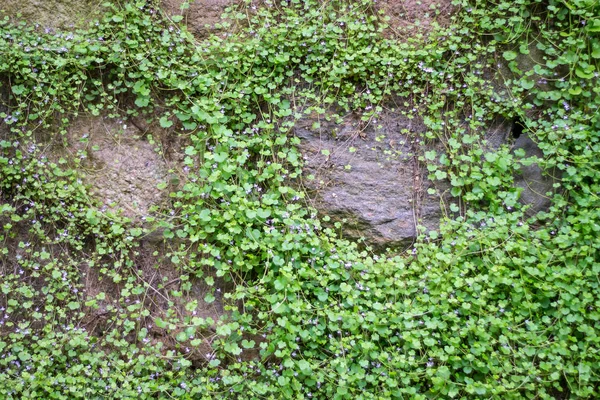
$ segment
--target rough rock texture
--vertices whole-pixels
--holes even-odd
[[[451,202],[458,201],[448,196],[449,182],[431,182],[426,179],[427,173],[423,165],[416,161],[418,145],[415,134],[424,132],[425,127],[417,117],[409,118],[399,113],[391,112],[364,127],[365,123],[354,117],[347,117],[340,125],[315,116],[304,117],[296,126],[295,133],[301,140],[301,147],[305,160],[306,175],[312,174],[315,178],[306,182],[312,204],[322,216],[331,216],[332,223],[342,222],[342,235],[351,239],[364,239],[367,244],[379,250],[387,248],[405,248],[413,242],[417,235],[417,224],[430,229],[438,229],[441,216],[450,214],[449,207]],[[555,180],[536,163],[523,167],[515,177],[515,186],[523,188],[520,201],[531,206],[528,211],[530,215],[547,208],[551,202],[546,193],[551,191]],[[486,133],[487,151],[493,151],[503,145],[510,145],[512,150],[523,149],[527,157],[543,157],[542,152],[526,132],[516,139],[511,136],[512,122],[500,117],[490,124]],[[435,188],[438,194],[428,194],[428,188]]]
[[[503,145],[509,143],[512,139],[511,135],[512,125],[512,121],[506,119],[502,117],[497,117],[488,126],[485,138],[486,142],[485,151],[493,151],[499,149]]]
[[[413,33],[429,31],[434,23],[445,25],[456,8],[451,4],[451,0],[381,0],[376,3],[376,8],[383,11],[390,19],[388,23],[389,26],[387,34],[401,37]]]
[[[542,91],[547,91],[553,88],[544,77],[535,72],[535,67],[541,65],[545,65],[547,61],[547,57],[543,51],[537,48],[535,41],[532,41],[522,53],[520,48],[511,49],[516,53],[516,58],[511,62],[501,59],[498,62],[498,69],[491,80],[499,93],[505,98],[509,95],[506,91],[506,84],[509,80],[515,82],[522,80],[533,81],[534,87]],[[564,76],[569,73],[568,66],[561,67],[559,75]],[[532,75],[528,77],[524,76],[525,71],[534,71]],[[533,101],[533,96],[529,96],[529,100]]]
[[[104,0],[1,0],[0,5],[0,14],[8,15],[18,20],[23,20],[39,25],[44,28],[69,28],[75,26],[83,26],[89,21],[102,15]],[[450,0],[381,0],[375,3],[375,8],[382,11],[390,17],[389,26],[387,34],[394,36],[404,36],[413,32],[423,32],[429,30],[435,22],[442,24],[446,23],[454,9]],[[211,34],[226,33],[222,30],[214,26],[222,20],[220,18],[227,6],[233,4],[236,0],[189,0],[189,8],[180,9],[185,0],[162,0],[162,8],[169,16],[182,15],[189,30],[198,38],[204,38]],[[259,7],[262,1],[256,1],[253,7]]]
[[[97,18],[102,14],[104,0],[1,0],[0,5],[0,16],[3,14],[19,20],[24,20],[34,24],[38,24],[43,28],[67,28],[75,26],[83,26],[92,19]]]
[[[170,15],[182,15],[184,18],[182,22],[186,24],[190,32],[197,38],[203,38],[212,34],[216,34],[223,31],[214,26],[221,21],[221,16],[225,10],[225,8],[233,3],[233,0],[202,0],[190,1],[189,8],[182,10],[181,5],[185,2],[182,0],[163,0],[163,9]]]
[[[131,217],[148,215],[150,207],[161,202],[165,196],[165,191],[159,189],[156,185],[168,183],[168,167],[164,159],[154,150],[154,146],[140,137],[140,131],[134,126],[117,120],[99,117],[85,117],[77,120],[69,127],[67,151],[71,153],[71,158],[81,158],[86,182],[91,185],[91,191],[107,208],[123,209],[124,215]]]
[[[390,17],[389,27],[386,31],[386,36],[402,37],[416,33],[429,31],[434,23],[445,25],[455,9],[450,0],[381,0],[374,3],[376,10],[380,10]],[[180,9],[185,0],[163,0],[163,9],[170,15],[182,15],[189,30],[199,39],[204,38],[212,34],[222,34],[228,32],[214,25],[221,22],[221,16],[228,6],[234,4],[236,0],[199,0],[191,1],[188,9]],[[260,7],[262,3],[268,3],[268,1],[255,0],[250,7],[254,9]]]
[[[514,185],[523,189],[519,200],[522,204],[530,206],[527,212],[528,215],[532,215],[540,211],[547,209],[551,204],[551,195],[555,190],[553,186],[560,178],[555,175],[557,171],[544,171],[541,166],[536,163],[531,163],[533,164],[520,166],[519,172],[514,177]],[[492,151],[505,144],[510,145],[512,152],[522,149],[525,153],[525,158],[536,157],[540,159],[544,157],[543,152],[531,137],[530,132],[526,129],[517,137],[513,137],[511,130],[513,125],[512,121],[499,117],[488,127],[486,138],[488,145],[487,150]]]
[[[425,179],[426,173],[416,159],[414,152],[416,144],[411,137],[411,132],[422,132],[424,127],[420,121],[397,114],[387,114],[377,123],[383,126],[379,131],[369,126],[362,128],[363,123],[358,118],[350,118],[339,125],[312,117],[300,121],[295,130],[296,135],[302,139],[301,149],[304,155],[307,172],[314,175],[315,179],[307,182],[313,204],[321,214],[330,216],[333,222],[343,222],[343,236],[354,239],[364,238],[367,244],[380,249],[406,247],[415,240],[418,224],[435,230],[442,214],[439,195],[428,195],[427,190],[433,184]]]
[[[519,200],[524,204],[531,205],[526,214],[532,215],[540,211],[547,209],[551,204],[551,195],[555,190],[553,186],[560,179],[555,175],[558,171],[544,171],[538,164],[534,163],[527,166],[521,166],[519,174],[515,176],[515,185],[523,189]],[[526,157],[534,157],[543,158],[543,152],[533,140],[525,133],[515,139],[513,150],[522,149],[525,151]]]
[[[348,117],[341,125],[321,120],[319,129],[315,124],[317,117],[304,118],[297,126],[296,133],[302,140],[302,148],[307,162],[306,169],[316,177],[308,183],[313,203],[322,215],[329,215],[334,222],[347,220],[343,224],[344,235],[350,238],[363,238],[376,248],[408,246],[415,238],[417,224],[435,229],[442,215],[447,212],[449,198],[428,194],[427,189],[434,185],[428,181],[423,167],[416,160],[412,133],[422,132],[425,128],[418,119],[410,119],[396,113],[388,113],[377,123],[363,124],[358,118]],[[86,153],[83,165],[94,194],[108,207],[123,208],[126,215],[133,217],[146,215],[152,205],[162,202],[166,192],[158,189],[156,185],[170,181],[167,162],[155,152],[153,146],[139,137],[140,131],[125,124],[98,118],[76,120],[69,132],[69,148],[74,158]],[[51,28],[74,26],[100,14],[103,0],[3,0],[0,6],[11,18],[21,13],[22,19]],[[435,23],[445,24],[454,10],[450,0],[380,0],[373,5],[390,17],[387,35],[399,37],[427,32]],[[184,0],[162,0],[163,9],[169,15],[183,15],[183,22],[198,39],[227,32],[215,27],[226,7],[236,0],[191,0],[189,8],[181,9]],[[514,183],[524,189],[520,200],[531,205],[530,213],[544,209],[550,203],[546,193],[552,191],[553,179],[538,166],[534,164],[522,168]],[[527,135],[514,139],[510,135],[510,122],[499,118],[491,124],[487,134],[488,150],[492,151],[505,143],[512,143],[514,149],[523,148],[528,156],[542,156],[541,151]],[[528,55],[518,55],[516,66],[522,70],[531,69],[533,63],[543,62],[543,55],[536,47],[530,47]],[[516,75],[505,65],[498,69],[499,76],[492,78],[500,90],[505,79],[515,79]],[[545,84],[535,76],[537,86]],[[374,129],[374,125],[381,125],[381,129]]]
[[[0,16],[7,15],[18,21],[22,20],[38,25],[43,28],[54,29],[65,29],[83,26],[91,20],[101,17],[104,10],[103,3],[107,0],[0,0]],[[190,0],[190,7],[184,10],[180,8],[184,0],[162,0],[162,9],[169,15],[184,15],[183,21],[194,35],[200,39],[214,33],[218,33],[222,31],[215,28],[215,24],[220,23],[220,17],[228,5],[232,4],[234,0]]]

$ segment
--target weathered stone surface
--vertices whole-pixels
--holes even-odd
[[[93,19],[101,17],[105,9],[102,5],[107,0],[1,0],[0,5],[0,16],[7,15],[15,21],[26,21],[46,29],[67,29],[75,27],[82,27]],[[183,0],[162,0],[162,9],[169,15],[184,15],[183,21],[194,35],[200,39],[214,33],[222,32],[214,26],[220,22],[220,18],[226,7],[232,4],[234,0],[204,0],[190,1],[190,7],[182,11],[181,6],[184,2]]]
[[[304,155],[307,173],[313,174],[316,179],[307,182],[313,204],[321,214],[330,216],[333,222],[343,222],[343,236],[354,239],[364,238],[368,244],[376,248],[395,247],[406,247],[414,241],[417,233],[417,225],[423,225],[435,230],[441,216],[439,196],[427,194],[427,190],[432,184],[425,179],[426,173],[415,157],[415,143],[411,132],[423,132],[424,126],[417,120],[408,118],[399,114],[388,114],[377,123],[383,125],[379,131],[368,126],[361,130],[361,120],[351,118],[338,125],[332,122],[320,121],[320,127],[316,128],[316,118],[306,118],[298,123],[295,132],[302,140],[301,149]]]
[[[374,3],[375,9],[383,12],[390,17],[389,26],[385,32],[386,36],[402,37],[418,33],[423,33],[429,31],[435,23],[446,25],[455,9],[450,0],[381,0]],[[163,0],[162,7],[169,15],[182,15],[189,30],[199,39],[204,38],[212,34],[223,34],[230,33],[236,29],[223,29],[215,26],[221,22],[221,17],[227,7],[235,3],[235,0],[202,0],[190,1],[189,8],[180,9],[185,0]],[[251,11],[265,5],[269,6],[272,2],[260,0],[256,0],[249,6]]]
[[[301,140],[301,150],[304,156],[306,175],[313,174],[315,179],[305,181],[312,204],[319,212],[321,217],[328,215],[333,222],[342,222],[342,236],[352,239],[364,239],[366,243],[379,250],[389,247],[400,249],[407,247],[417,238],[417,224],[430,229],[437,229],[442,216],[450,214],[449,207],[451,202],[458,201],[448,196],[449,182],[428,182],[425,167],[417,161],[417,150],[424,151],[419,146],[417,136],[427,129],[417,117],[409,118],[398,112],[390,112],[363,128],[364,123],[355,117],[349,117],[339,124],[314,116],[305,117],[296,126],[295,133]],[[550,206],[550,200],[546,193],[551,192],[554,179],[536,163],[529,166],[523,166],[515,177],[515,186],[523,188],[520,200],[523,204],[530,205],[528,213],[533,214]],[[499,117],[489,125],[485,137],[488,151],[493,151],[504,145],[510,145],[512,150],[523,149],[527,157],[544,155],[526,131],[518,138],[512,138],[512,121]],[[435,188],[437,193],[432,195],[427,192],[428,188]]]
[[[485,137],[486,143],[484,147],[486,151],[491,151],[498,150],[501,146],[510,142],[512,138],[512,121],[509,120],[503,117],[497,117],[488,125]]]
[[[49,29],[62,28],[67,28],[77,26],[83,26],[91,20],[100,16],[105,8],[101,5],[106,1],[102,0],[2,0],[0,3],[0,15],[4,14],[9,16],[16,21],[24,20],[34,24],[39,24],[40,27]]]
[[[531,206],[527,212],[530,216],[551,206],[551,195],[555,190],[553,186],[558,181],[558,177],[554,176],[557,171],[545,171],[536,163],[532,163],[534,164],[521,166],[519,174],[515,176],[515,185],[523,189],[519,200],[524,204]],[[533,140],[525,133],[515,139],[513,150],[520,149],[525,150],[525,157],[534,157],[543,158],[543,152]]]
[[[551,204],[551,199],[549,195],[555,190],[553,186],[559,179],[555,175],[556,171],[544,171],[542,167],[536,163],[531,163],[533,164],[520,166],[519,172],[514,177],[514,185],[523,189],[519,200],[522,204],[530,206],[527,212],[528,215],[532,215],[540,211],[547,209]],[[486,138],[488,144],[487,151],[497,150],[502,145],[506,144],[510,145],[512,153],[520,149],[525,152],[525,158],[536,157],[540,159],[544,157],[543,152],[532,138],[530,132],[525,128],[521,134],[517,137],[513,137],[512,129],[513,125],[512,121],[499,117],[488,127]]]
[[[126,122],[100,117],[84,117],[74,121],[68,131],[68,150],[73,158],[80,158],[86,182],[90,184],[91,191],[107,208],[122,209],[124,214],[129,217],[141,217],[149,214],[150,207],[161,202],[166,196],[165,191],[159,189],[156,185],[169,183],[168,166],[164,159],[154,150],[154,146],[140,137],[141,133],[137,128]]]
[[[452,4],[451,0],[382,0],[374,2],[376,9],[381,10],[389,17],[388,28],[386,31],[386,35],[401,37],[418,33],[424,33],[430,30],[435,23],[439,24],[443,26],[447,24],[455,8]]]
[[[376,248],[408,246],[415,238],[417,224],[435,229],[450,200],[426,193],[433,183],[428,181],[423,166],[416,161],[415,133],[421,133],[425,128],[417,118],[410,119],[398,113],[389,112],[376,123],[369,123],[365,128],[358,118],[350,117],[340,124],[321,120],[319,128],[312,126],[318,119],[309,117],[299,122],[295,132],[301,139],[308,172],[315,175],[315,180],[307,182],[313,203],[322,215],[328,215],[335,221],[343,221],[343,232],[346,237],[365,240]],[[144,216],[151,206],[160,202],[165,193],[157,189],[155,185],[169,181],[167,165],[150,144],[136,137],[135,128],[100,119],[80,119],[71,126],[69,138],[73,157],[79,151],[86,151],[89,157],[83,164],[87,170],[87,179],[92,185],[94,194],[108,206],[124,209],[127,216]],[[4,0],[0,7],[11,19],[17,17],[50,29],[75,26],[101,14],[103,0]],[[390,16],[388,35],[397,36],[427,31],[435,22],[446,23],[454,9],[449,0],[382,0],[373,5]],[[169,15],[183,15],[185,24],[196,37],[203,38],[211,34],[227,33],[214,26],[220,22],[220,16],[234,0],[198,0],[190,2],[190,7],[182,10],[183,0],[162,0],[162,8]],[[514,183],[523,189],[521,202],[532,205],[530,214],[549,206],[547,193],[552,191],[553,179],[537,165],[523,166]],[[511,122],[498,117],[490,126],[486,135],[488,152],[507,144],[525,150],[527,156],[542,156],[541,149],[526,135],[513,139],[510,133]],[[543,62],[544,55],[535,47],[530,47],[528,55],[519,55],[516,61],[520,70],[531,70],[533,63]],[[497,76],[489,78],[500,89],[504,90],[504,80],[518,78],[506,65],[501,65]],[[536,85],[543,88],[544,81],[535,75]],[[380,124],[382,129],[373,129]]]
[[[190,32],[197,38],[204,38],[212,34],[216,34],[223,31],[215,26],[221,21],[220,17],[228,6],[232,4],[234,0],[198,0],[191,2],[189,8],[181,10],[181,7],[184,2],[183,0],[163,0],[163,9],[170,15],[181,15],[185,18],[182,22],[186,24]]]

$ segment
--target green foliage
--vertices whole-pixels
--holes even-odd
[[[447,28],[437,26],[428,37],[403,41],[383,38],[384,23],[369,1],[293,1],[230,9],[227,19],[239,28],[235,35],[196,43],[185,27],[165,18],[152,2],[134,1],[117,8],[85,31],[50,33],[6,20],[0,21],[0,89],[7,99],[0,141],[2,249],[0,315],[0,397],[7,398],[404,398],[594,398],[599,396],[599,287],[600,176],[596,156],[600,150],[599,5],[593,1],[456,1],[457,13]],[[429,130],[419,137],[431,179],[448,180],[462,207],[436,232],[423,235],[408,253],[374,255],[322,228],[301,192],[302,158],[291,130],[296,120],[313,111],[334,119],[351,110],[373,120],[392,96],[405,99],[409,117],[423,117]],[[44,152],[43,128],[60,138],[73,118],[84,113],[107,116],[142,116],[185,137],[186,182],[170,191],[170,209],[147,218],[146,225],[101,209],[80,179],[76,159],[51,160]],[[513,186],[514,171],[532,161],[562,174],[551,208],[530,218],[519,202],[520,191]],[[505,147],[491,153],[485,141],[485,126],[496,116],[521,116],[544,154],[543,160],[529,160]],[[152,283],[140,270],[143,239],[154,231],[162,232],[165,251],[159,263],[178,272],[175,281]],[[220,321],[195,315],[200,301],[213,304],[220,297],[227,311]],[[193,298],[192,284],[199,279],[211,289],[203,298]],[[114,292],[89,290],[89,279],[98,279],[97,286]],[[216,280],[227,282],[232,289],[222,294]],[[526,62],[534,47],[542,57]]]

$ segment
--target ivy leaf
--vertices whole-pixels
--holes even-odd
[[[435,173],[435,175],[436,179],[441,180],[445,179],[447,177],[447,173],[445,171],[437,170]]]
[[[150,97],[148,96],[143,96],[139,95],[141,96],[137,96],[135,102],[136,106],[140,107],[141,108],[148,106],[150,101]]]
[[[505,51],[503,54],[504,59],[508,61],[509,61],[513,60],[517,58],[517,53],[513,51]]]
[[[16,85],[11,87],[12,92],[17,95],[21,95],[25,91],[25,87],[22,85]]]
[[[594,65],[590,65],[585,63],[581,63],[575,70],[576,75],[580,78],[585,79],[589,79],[594,77],[595,67]]]
[[[592,44],[592,51],[591,55],[593,58],[600,59],[600,42],[595,42],[593,43]]]
[[[224,324],[217,327],[216,330],[217,335],[222,336],[227,336],[231,335],[232,331],[231,328],[228,324]]]
[[[154,321],[155,325],[159,328],[163,329],[167,328],[168,324],[167,322],[160,318],[155,318]]]
[[[344,282],[340,284],[340,290],[347,293],[351,291],[352,289],[352,287],[345,282]]]
[[[191,156],[193,156],[197,154],[197,150],[192,146],[187,146],[185,150],[185,154]]]
[[[287,284],[287,280],[281,276],[274,281],[274,286],[275,290],[279,291],[283,290],[286,286]]]
[[[212,212],[208,209],[203,209],[198,215],[201,221],[206,222],[208,222],[212,220],[211,213]]]
[[[588,20],[588,23],[586,28],[588,32],[594,32],[592,33],[599,32],[600,32],[600,18],[593,18],[595,19]]]
[[[212,293],[207,293],[204,298],[204,301],[209,304],[213,303],[214,302],[216,298],[215,297]]]
[[[257,215],[262,219],[266,219],[271,215],[271,211],[268,209],[263,209],[261,208],[257,210]]]
[[[321,289],[322,290],[317,291],[317,297],[321,302],[325,302],[328,298],[329,297],[328,293]]]
[[[529,90],[533,88],[535,84],[535,83],[533,80],[523,79],[521,81],[521,87],[526,90]]]
[[[224,350],[229,353],[237,356],[238,355],[242,353],[242,349],[234,342],[226,342],[224,345]]]
[[[224,152],[219,152],[215,154],[214,153],[213,157],[215,161],[220,163],[224,161],[228,158],[228,154]]]
[[[435,150],[432,150],[425,152],[425,158],[430,161],[433,161],[436,157],[437,154]]]
[[[299,361],[298,362],[298,366],[302,373],[306,375],[310,375],[312,373],[312,369],[310,365],[310,363],[305,360],[301,360]]]
[[[189,122],[183,122],[183,124],[182,124],[186,130],[193,130],[197,128],[197,123],[192,121],[187,121]]]
[[[159,119],[160,126],[163,128],[168,128],[172,126],[173,124],[173,122],[169,120],[167,116],[164,116]]]
[[[114,224],[111,229],[112,232],[116,235],[121,235],[125,230],[125,228],[119,224]]]

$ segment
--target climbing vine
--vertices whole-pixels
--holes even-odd
[[[400,40],[389,36],[385,18],[370,1],[266,1],[256,8],[250,3],[230,7],[225,18],[232,34],[197,42],[178,18],[163,16],[157,2],[142,0],[107,6],[106,16],[83,30],[54,32],[4,19],[0,21],[0,168],[1,280],[0,285],[0,394],[7,398],[433,398],[590,398],[599,397],[599,286],[600,177],[597,166],[600,125],[599,113],[600,5],[594,0],[455,1],[452,20],[417,38]],[[350,111],[371,124],[393,97],[407,104],[397,111],[426,122],[427,131],[416,138],[423,146],[417,155],[427,167],[430,179],[450,183],[447,195],[461,200],[437,231],[423,229],[411,250],[378,253],[341,238],[308,207],[302,187],[302,157],[292,128],[303,116],[314,113],[338,122]],[[77,158],[56,157],[47,150],[64,142],[71,122],[81,114],[152,122],[184,142],[180,184],[162,186],[169,199],[143,221],[103,209],[82,178]],[[549,208],[532,215],[519,199],[522,191],[513,181],[520,168],[534,163],[556,177]],[[532,157],[504,146],[491,150],[484,132],[497,117],[519,120],[544,157]],[[147,238],[160,237],[153,264],[144,266]],[[214,304],[218,297],[225,307],[219,318],[202,315],[202,305]],[[150,280],[165,267],[177,274],[173,279]],[[208,288],[200,298],[194,294],[198,284]]]

